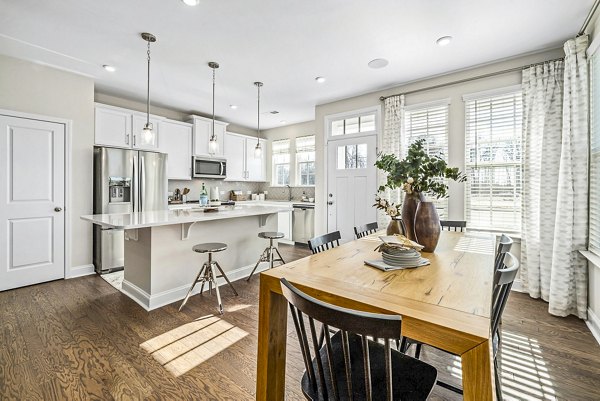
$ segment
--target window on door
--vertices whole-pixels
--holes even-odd
[[[284,140],[277,140],[272,142],[272,186],[284,186],[290,184],[290,142],[289,138]]]
[[[365,143],[358,144],[337,146],[337,168],[341,170],[346,169],[362,169],[367,168],[367,144]]]
[[[405,133],[405,143],[403,147],[405,150],[410,145],[418,140],[425,139],[425,145],[424,149],[429,156],[438,156],[448,162],[448,113],[449,103],[447,99],[442,101],[405,107],[404,129]],[[448,198],[433,200],[441,220],[448,219]]]
[[[372,132],[376,130],[376,112],[371,112],[361,115],[357,115],[347,118],[335,120],[331,121],[330,131],[332,136],[338,136]]]
[[[315,186],[315,135],[309,136],[299,137],[295,139],[296,153],[296,177],[297,185],[304,186]]]
[[[465,170],[467,175],[466,190],[466,216],[469,228],[493,231],[520,232],[521,226],[522,162],[522,92],[514,89],[507,92],[490,95],[473,95],[465,96],[466,128]]]

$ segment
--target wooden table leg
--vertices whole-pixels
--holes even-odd
[[[284,400],[285,386],[285,375],[287,328],[287,302],[281,293],[280,282],[276,278],[260,275],[258,347],[256,401],[279,401]]]
[[[463,399],[466,401],[490,401],[495,400],[493,373],[493,367],[491,361],[491,345],[490,341],[485,341],[461,355],[462,364],[463,386]]]

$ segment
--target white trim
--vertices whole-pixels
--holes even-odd
[[[594,55],[600,46],[600,36],[597,36],[591,43],[586,51],[588,57],[590,57]]]
[[[326,141],[333,138],[338,139],[352,137],[357,137],[364,134],[370,135],[381,132],[381,128],[382,118],[381,113],[382,109],[381,105],[376,105],[355,110],[332,114],[324,116],[325,124],[324,136]],[[366,115],[371,113],[375,113],[375,124],[376,130],[368,133],[358,133],[345,135],[333,136],[331,134],[331,122],[342,119],[344,119]]]
[[[124,279],[122,285],[121,292],[128,296],[147,311],[150,311],[181,300],[185,297],[192,283],[169,290],[158,293],[151,296],[145,291],[134,284]],[[248,277],[254,267],[254,263],[231,271],[226,272],[229,279],[232,282]],[[252,279],[259,280],[259,273],[264,270],[268,270],[268,264],[264,263],[258,267]],[[227,284],[223,278],[218,278],[216,284],[220,287]],[[199,294],[201,286],[196,285],[191,295]],[[226,300],[224,300],[223,305],[226,306]],[[204,292],[205,293],[208,291],[207,287]],[[214,302],[217,302],[215,297]]]
[[[508,94],[523,90],[521,84],[516,84],[518,85],[513,85],[506,87],[499,88],[471,93],[465,94],[462,97],[463,101],[477,100],[477,99],[493,97]]]
[[[84,264],[86,265],[75,266],[71,267],[67,273],[66,271],[65,279],[69,279],[84,276],[95,274],[94,264]]]
[[[72,195],[71,191],[72,181],[72,176],[71,172],[72,164],[72,154],[71,149],[73,120],[39,114],[23,112],[5,109],[0,109],[0,115],[56,123],[65,125],[64,160],[65,165],[64,178],[64,203],[63,207],[64,217],[64,273],[63,278],[74,277],[71,272],[73,270],[77,271],[81,266],[75,267],[71,266],[71,241],[72,237],[71,228],[71,202]]]
[[[600,319],[588,306],[587,311],[588,319],[586,320],[585,321],[592,334],[598,343],[600,344]]]
[[[580,250],[579,253],[583,255],[589,262],[597,268],[600,268],[600,256],[595,253],[594,251],[586,250]]]
[[[444,98],[446,99],[433,100],[435,101],[422,102],[417,104],[409,105],[405,105],[404,107],[404,111],[413,111],[417,110],[430,108],[442,106],[446,106],[451,104],[451,98]]]

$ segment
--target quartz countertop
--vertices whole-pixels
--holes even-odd
[[[152,211],[120,214],[105,214],[85,215],[81,216],[81,219],[100,225],[105,228],[120,229],[131,229],[199,222],[253,216],[257,216],[277,213],[291,211],[292,207],[285,205],[278,206],[270,205],[236,205],[234,206],[219,206],[217,212],[204,212],[204,209],[199,207],[175,210]]]

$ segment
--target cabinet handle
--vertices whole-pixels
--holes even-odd
[[[133,146],[136,146],[136,136],[134,133],[133,138]]]
[[[129,144],[129,135],[127,132],[125,135],[125,142],[128,146]]]

